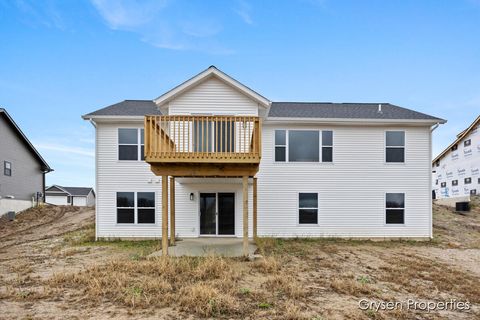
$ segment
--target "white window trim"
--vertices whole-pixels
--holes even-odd
[[[272,159],[274,164],[288,164],[286,163],[298,164],[333,165],[335,161],[335,131],[329,128],[321,129],[311,129],[301,128],[285,129],[277,128],[273,130],[273,155]],[[319,134],[319,161],[289,161],[289,131],[317,131]],[[285,155],[285,161],[276,161],[275,156],[275,151],[277,146],[281,147],[285,145],[277,145],[275,139],[275,131],[285,131],[286,136],[285,143],[286,141],[285,150],[286,154]],[[332,162],[323,162],[322,159],[323,153],[322,147],[323,149],[322,141],[323,131],[332,131],[332,145],[325,145],[325,147],[332,147]]]
[[[144,142],[142,145],[141,141],[142,135],[141,133],[144,128],[132,127],[120,127],[118,128],[117,129],[117,161],[120,162],[145,162],[145,160],[141,160],[141,155],[142,157],[141,151],[143,145],[144,147]],[[137,142],[136,144],[132,144],[120,143],[119,140],[119,130],[122,129],[133,129],[137,130]],[[119,153],[120,146],[137,146],[137,160],[123,160],[119,159],[120,151]]]
[[[406,208],[407,198],[407,194],[406,192],[396,191],[388,191],[384,193],[384,198],[383,203],[384,209],[383,213],[384,217],[384,226],[389,227],[403,227],[407,226],[407,212]],[[399,193],[404,195],[404,204],[403,208],[392,208],[387,208],[386,203],[387,194],[389,194],[390,193]],[[386,219],[387,213],[386,214],[387,209],[395,210],[396,209],[401,210],[403,209],[404,213],[404,221],[402,224],[398,223],[387,223]]]
[[[154,191],[148,190],[150,191],[117,191],[113,194],[115,194],[115,226],[130,226],[134,225],[139,226],[157,226],[157,193]],[[122,192],[134,192],[134,207],[116,207],[117,197],[117,193]],[[137,194],[142,192],[147,193],[154,193],[154,201],[155,199],[154,207],[137,207],[137,198],[138,200]],[[134,209],[134,223],[118,223],[118,214],[117,209]],[[138,209],[154,209],[154,223],[138,223]]]
[[[319,193],[317,192],[301,191],[303,192],[297,192],[297,208],[296,212],[297,220],[297,225],[298,227],[307,226],[319,226],[320,222],[319,199]],[[317,223],[300,223],[300,209],[316,209],[317,211]],[[312,194],[317,194],[317,207],[304,207],[300,208],[300,194],[305,194],[303,193]]]
[[[407,146],[406,148],[407,142],[407,134],[406,130],[398,129],[399,130],[389,129],[384,131],[384,151],[383,149],[384,157],[384,164],[389,165],[405,165],[407,161]],[[404,145],[402,146],[387,146],[387,132],[403,132],[404,134]],[[387,148],[403,148],[404,150],[404,161],[402,162],[387,162]]]
[[[4,167],[3,174],[5,176],[11,177],[12,175],[12,163],[10,161],[6,161],[5,159],[4,163]],[[9,170],[9,174],[7,176],[6,171]]]
[[[273,138],[274,145],[273,154],[273,158],[274,162],[279,163],[287,163],[288,161],[288,131],[285,129],[274,129]],[[279,147],[284,147],[285,149],[285,161],[277,161],[276,158],[276,148]],[[278,144],[278,146],[276,142],[276,132],[279,131],[284,131],[285,133],[285,145]]]

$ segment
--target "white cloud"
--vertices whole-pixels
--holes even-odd
[[[251,25],[253,24],[253,20],[251,16],[251,8],[250,4],[243,0],[239,0],[238,3],[239,6],[235,11],[241,18],[245,23]]]
[[[7,6],[11,6],[15,8],[23,14],[22,22],[28,25],[35,26],[39,25],[51,28],[55,28],[65,30],[65,21],[60,12],[57,6],[57,2],[54,0],[49,0],[39,3],[41,2],[30,0],[16,0],[11,2],[5,1],[1,2],[0,5]]]
[[[60,153],[66,154],[64,153],[71,154],[85,156],[94,158],[93,157],[95,156],[94,150],[91,148],[76,147],[53,143],[36,143],[35,145],[40,151],[44,150],[62,152]]]
[[[115,30],[134,32],[139,35],[139,38],[144,42],[160,48],[174,50],[189,50],[205,52],[213,54],[230,54],[234,51],[224,48],[215,37],[221,32],[222,26],[214,16],[203,16],[195,10],[187,9],[181,10],[175,14],[165,12],[176,3],[172,0],[89,0],[110,29]]]
[[[91,2],[111,29],[129,29],[144,25],[146,25],[153,20],[160,11],[167,5],[167,1],[157,0],[145,0],[141,1],[129,0],[91,0]]]

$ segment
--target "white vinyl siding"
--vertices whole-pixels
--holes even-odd
[[[279,129],[311,129],[324,130],[322,125],[276,125],[265,123],[263,127],[262,159],[258,175],[258,235],[263,236],[294,237],[298,236],[333,237],[429,237],[431,224],[431,208],[430,169],[431,165],[430,144],[430,127],[340,126],[328,126],[334,133],[334,162],[327,165],[320,163],[296,163],[274,162],[274,130]],[[385,134],[386,130],[405,131],[408,142],[408,150],[405,163],[400,166],[385,164]],[[385,193],[398,192],[398,190],[409,190],[405,211],[408,215],[407,225],[385,225]],[[298,215],[298,192],[318,193],[318,224],[299,227],[297,223]]]
[[[405,131],[409,142],[405,164],[401,166],[392,166],[385,163],[385,135],[386,127],[344,126],[329,127],[334,133],[334,163],[324,164],[320,162],[308,163],[283,163],[274,161],[274,129],[296,129],[323,130],[323,126],[304,125],[276,126],[265,124],[263,128],[263,144],[262,157],[258,179],[258,235],[263,236],[294,237],[300,236],[331,237],[429,237],[431,224],[430,153],[430,131],[428,127],[397,128]],[[125,124],[97,123],[97,157],[98,170],[97,179],[97,236],[102,237],[161,237],[161,177],[154,176],[147,163],[139,161],[117,161],[117,128]],[[242,192],[241,179],[177,179],[176,188],[176,234],[181,237],[199,237],[199,212],[198,201],[200,192],[235,192],[235,236],[242,237]],[[116,225],[116,195],[117,191],[144,192],[156,192],[156,225]],[[405,225],[385,225],[385,193],[394,192],[409,190],[405,211],[409,214]],[[318,193],[318,223],[313,225],[298,225],[298,192]],[[249,229],[251,235],[252,200],[251,187],[249,187]],[[194,193],[194,200],[190,201],[190,193]],[[142,127],[143,123],[130,124]]]
[[[153,174],[150,169],[150,165],[142,161],[119,161],[117,150],[117,132],[119,127],[127,127],[125,124],[97,123],[97,144],[96,148],[97,166],[96,184],[97,208],[97,237],[108,238],[124,237],[153,238],[161,237],[161,215],[162,211],[161,194],[161,177]],[[235,192],[235,237],[242,237],[242,188],[241,179],[182,179],[176,178],[176,232],[179,237],[199,237],[199,205],[198,201],[200,192]],[[116,192],[155,192],[156,224],[117,224]],[[252,234],[252,189],[249,185],[249,233]],[[143,122],[128,123],[128,127],[143,127]],[[194,200],[190,201],[190,193],[194,193]]]
[[[157,237],[161,235],[161,227],[157,227],[161,220],[161,192],[159,192],[161,184],[161,178],[154,175],[150,170],[150,165],[143,161],[122,161],[118,160],[118,128],[134,128],[143,129],[143,124],[142,120],[137,122],[112,124],[113,123],[97,123],[97,130],[96,158],[97,168],[96,178],[97,214],[97,237]],[[117,225],[116,220],[116,192],[156,192],[156,218],[157,224],[151,224],[131,225],[127,224]]]
[[[168,114],[172,115],[177,114],[189,115],[190,114],[236,115],[250,115],[254,116],[258,115],[258,104],[218,78],[211,78],[204,81],[193,88],[177,97],[168,104]]]

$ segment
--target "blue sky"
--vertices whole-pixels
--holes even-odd
[[[47,184],[94,186],[94,131],[91,125],[81,119],[81,115],[125,99],[152,99],[212,64],[274,101],[389,102],[448,119],[449,123],[434,131],[434,154],[444,147],[480,113],[480,0],[414,0],[370,1],[312,0],[284,1],[221,0],[215,1],[187,0],[114,0],[68,1],[0,0],[0,106],[5,107],[56,172],[47,175]]]

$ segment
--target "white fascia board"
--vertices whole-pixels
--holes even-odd
[[[348,125],[355,124],[376,125],[393,124],[397,125],[420,126],[431,126],[438,123],[444,123],[447,121],[439,121],[434,119],[430,120],[410,119],[356,119],[334,118],[305,118],[283,117],[268,117],[264,120],[264,124],[290,124],[295,123],[310,124],[329,124]]]
[[[138,121],[144,121],[145,116],[123,116],[103,115],[94,115],[88,116],[86,115],[81,117],[85,120],[91,120],[97,122],[119,122]]]

